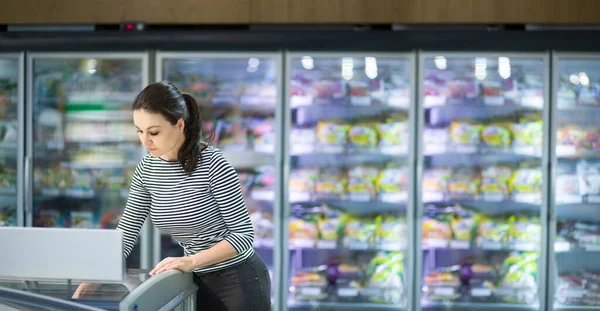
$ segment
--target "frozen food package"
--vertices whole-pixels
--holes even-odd
[[[459,145],[471,145],[476,146],[481,143],[481,136],[483,125],[477,124],[472,120],[461,119],[453,120],[450,126],[450,138],[453,143]]]
[[[345,124],[341,124],[337,121],[333,120],[320,120],[317,125],[317,142],[322,145],[339,147],[342,151],[346,145],[348,141],[348,132],[350,126]]]
[[[503,124],[493,124],[484,127],[482,131],[482,139],[485,144],[492,147],[506,147],[510,146],[512,140],[511,136],[511,132],[508,126]]]
[[[314,188],[319,172],[318,168],[309,167],[304,168],[300,168],[292,170],[290,174],[289,184],[289,188],[290,192],[310,193],[309,194],[314,192]]]
[[[580,193],[583,197],[585,195],[597,197],[600,196],[600,161],[590,161],[582,160],[577,164],[576,168],[579,181]]]
[[[321,172],[317,177],[315,184],[315,193],[318,197],[325,198],[341,198],[346,195],[347,181],[345,172],[337,168],[324,168]]]
[[[372,149],[376,147],[378,142],[378,136],[375,124],[362,123],[351,126],[348,133],[348,138],[350,143],[352,147],[356,148],[367,149]]]
[[[447,192],[448,188],[448,183],[452,175],[452,169],[447,167],[439,167],[437,168],[429,169],[424,172],[423,181],[423,192],[432,192],[443,193]]]
[[[481,178],[480,173],[476,169],[468,167],[456,169],[450,178],[448,182],[448,192],[451,196],[455,197],[470,198],[476,198],[480,191]]]
[[[348,194],[351,200],[360,201],[367,201],[375,199],[376,193],[376,181],[379,174],[379,170],[375,167],[361,166],[357,166],[348,170]]]

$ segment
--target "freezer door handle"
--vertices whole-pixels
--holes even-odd
[[[33,210],[32,205],[32,170],[31,172],[32,164],[32,156],[26,156],[25,158],[24,175],[25,191],[24,195],[25,211],[26,214],[30,214]]]

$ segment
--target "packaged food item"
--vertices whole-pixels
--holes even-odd
[[[509,241],[516,249],[524,247],[517,247],[520,243],[530,250],[537,250],[541,244],[542,240],[541,234],[542,234],[540,219],[537,217],[516,216],[512,215],[509,219],[511,226],[509,237]]]
[[[595,203],[600,202],[600,161],[591,161],[583,160],[578,163],[576,167],[579,183],[580,194],[583,196],[587,194],[589,203]]]
[[[318,168],[308,167],[306,168],[300,168],[292,170],[290,174],[289,184],[289,188],[290,192],[308,193],[311,194],[314,192],[314,188],[319,172]]]
[[[352,168],[348,171],[348,193],[350,200],[359,201],[367,201],[375,199],[376,193],[376,181],[379,174],[379,170],[374,167],[360,166]]]
[[[477,97],[477,89],[475,84],[473,80],[461,80],[455,79],[447,83],[447,91],[450,97],[456,99],[471,99]]]
[[[423,137],[424,145],[424,151],[426,154],[435,153],[446,152],[446,149],[450,142],[450,128],[429,128],[425,128]]]
[[[407,196],[409,173],[407,167],[395,167],[391,166],[381,170],[375,184],[377,193],[381,201],[397,202],[406,200]]]
[[[317,139],[316,128],[292,128],[290,135],[291,153],[292,155],[309,153],[313,152]]]
[[[276,135],[274,127],[274,118],[261,119],[259,118],[255,118],[248,121],[248,124],[250,136],[250,140],[253,146],[255,151],[260,152],[270,153],[274,152],[276,141]]]
[[[390,252],[389,254],[379,253],[372,259],[369,265],[368,279],[366,285],[370,290],[366,296],[369,301],[377,303],[389,303],[400,304],[404,299],[404,253],[400,252]]]
[[[482,139],[485,144],[492,147],[496,147],[501,148],[510,146],[511,142],[511,132],[509,126],[502,124],[493,124],[484,127],[482,131]]]
[[[347,180],[344,172],[339,169],[335,168],[326,168],[319,174],[316,180],[315,185],[315,194],[317,197],[328,198],[339,198],[343,197],[346,193]]]
[[[93,182],[94,182],[91,170],[87,169],[71,169],[71,184],[69,188],[87,191],[93,189]]]
[[[345,241],[346,245],[352,248],[357,247],[362,248],[368,245],[373,245],[376,237],[377,225],[374,219],[362,219],[353,217],[349,217],[346,221],[345,236]]]
[[[479,190],[481,181],[480,173],[476,169],[470,168],[458,168],[450,178],[448,182],[448,191],[449,195],[453,197],[468,198],[475,198],[479,194]]]
[[[255,235],[255,239],[264,239],[273,238],[273,217],[272,213],[257,210],[249,214],[253,225]]]
[[[511,225],[507,219],[499,218],[489,218],[483,215],[479,223],[478,234],[478,243],[480,247],[492,249],[501,248],[508,244],[508,240],[511,228]]]
[[[459,145],[469,145],[476,146],[480,144],[481,140],[481,134],[483,126],[478,124],[471,120],[462,119],[458,119],[451,122],[450,129],[450,139],[452,143]]]
[[[336,241],[340,240],[343,236],[345,227],[345,220],[348,217],[340,211],[333,210],[327,207],[323,207],[322,212],[322,216],[318,219],[319,237],[320,240]]]
[[[16,226],[17,224],[17,210],[16,206],[4,206],[0,207],[0,227],[9,226]]]
[[[512,169],[508,167],[500,166],[489,166],[482,171],[482,175],[481,192],[486,200],[486,198],[493,199],[491,198],[495,197],[502,199],[508,198],[509,194],[509,183],[512,176]]]
[[[429,240],[433,240],[444,241],[449,242],[452,236],[452,232],[450,222],[436,219],[434,218],[426,217],[423,221],[423,229],[422,234],[423,244],[429,246],[435,246],[433,245],[429,245]]]
[[[253,190],[274,190],[276,183],[276,172],[274,167],[270,165],[266,165],[264,166],[260,166],[255,169],[256,173],[253,180]]]
[[[322,300],[328,297],[327,288],[327,280],[325,274],[320,271],[304,271],[300,270],[292,277],[290,290],[294,298],[299,301],[303,301]]]
[[[313,84],[313,88],[311,92],[315,97],[324,98],[334,99],[338,99],[346,95],[344,84],[340,79],[322,79],[317,81]]]
[[[587,87],[583,87],[579,89],[578,99],[578,103],[582,105],[600,105],[600,85],[596,84],[592,84]]]
[[[376,147],[378,142],[377,131],[375,125],[371,124],[364,123],[351,126],[348,133],[348,138],[353,148],[368,149],[372,149]]]
[[[556,135],[557,145],[562,146],[572,146],[576,148],[583,148],[586,144],[587,136],[587,132],[581,126],[574,124],[568,124],[558,129]]]
[[[446,193],[448,190],[448,184],[450,179],[452,175],[452,169],[448,167],[436,167],[438,168],[429,169],[424,172],[423,181],[423,192]]]
[[[515,170],[509,184],[511,193],[541,193],[542,184],[543,178],[543,171],[539,168],[520,168]]]
[[[223,150],[242,151],[248,148],[247,126],[242,118],[225,118],[218,121],[215,130],[215,136],[218,144]]]
[[[388,118],[385,123],[379,123],[377,126],[377,130],[379,137],[379,145],[382,150],[392,147],[400,147],[405,146],[405,149],[401,150],[408,150],[407,146],[409,142],[409,127],[405,117],[396,117]]]
[[[519,123],[513,123],[511,128],[513,137],[513,145],[520,146],[528,146],[541,147],[543,142],[543,123],[540,116],[536,115],[526,115],[528,116],[521,117]]]
[[[424,293],[428,300],[433,301],[450,301],[458,299],[461,295],[459,290],[460,284],[460,280],[457,272],[444,267],[440,267],[430,271],[424,278],[424,282],[425,286],[423,288]]]
[[[488,105],[502,105],[505,103],[504,96],[504,91],[501,83],[497,81],[486,81],[481,84],[482,88],[482,94],[484,98],[484,103]]]
[[[452,235],[452,240],[465,241],[471,241],[476,234],[479,219],[479,215],[473,211],[467,210],[458,205],[454,207],[455,211],[454,216],[451,221]]]
[[[337,147],[341,149],[340,153],[346,145],[348,140],[348,134],[349,126],[332,120],[320,120],[317,125],[317,142],[321,144],[321,145]]]
[[[384,217],[379,215],[376,220],[378,224],[376,234],[378,244],[383,246],[394,245],[401,247],[407,241],[408,233],[408,228],[405,217],[400,217],[396,218],[388,216]]]
[[[319,232],[316,219],[304,219],[297,217],[291,217],[289,227],[289,238],[292,239],[311,240],[316,242],[318,238]]]
[[[71,211],[70,214],[70,223],[71,223],[70,227],[73,228],[85,228],[92,229],[96,227],[94,223],[94,217],[93,212],[89,211]]]
[[[505,260],[504,264],[503,277],[500,283],[500,286],[507,289],[515,289],[507,294],[501,296],[503,301],[511,303],[521,303],[529,304],[534,302],[537,294],[537,285],[536,281],[537,275],[537,262],[539,255],[538,253],[530,252],[526,252],[522,253],[513,253]]]

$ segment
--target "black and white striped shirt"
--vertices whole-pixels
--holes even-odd
[[[189,175],[184,172],[179,162],[171,162],[148,155],[139,163],[133,175],[127,205],[117,228],[124,233],[124,251],[126,257],[131,252],[144,221],[149,213],[154,224],[161,232],[171,235],[183,247],[186,257],[210,248],[224,239],[231,244],[238,254],[224,262],[196,269],[195,272],[208,272],[218,270],[235,265],[252,255],[255,251],[252,247],[254,236],[253,226],[243,199],[239,180],[236,171],[225,158],[219,149],[210,146],[203,150],[199,158],[200,162],[193,173]]]

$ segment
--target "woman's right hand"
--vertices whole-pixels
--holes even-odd
[[[80,299],[88,297],[88,298],[99,288],[100,284],[92,283],[81,283],[77,288],[72,296],[72,299]]]

